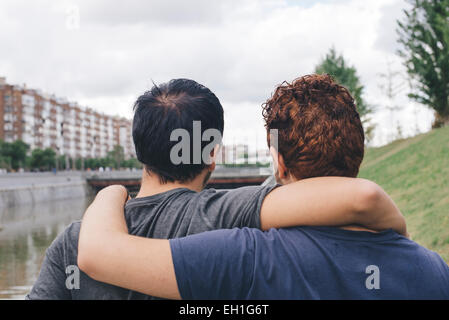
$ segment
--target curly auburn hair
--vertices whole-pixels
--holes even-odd
[[[352,96],[346,88],[336,83],[330,75],[309,75],[296,79],[292,83],[284,82],[278,86],[270,99],[263,106],[263,115],[268,138],[268,142],[270,146],[270,129],[278,129],[278,152],[283,156],[285,164],[290,173],[297,179],[303,179],[324,176],[334,176],[357,177],[364,154],[364,131]]]

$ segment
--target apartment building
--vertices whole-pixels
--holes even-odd
[[[39,90],[29,89],[24,86],[12,85],[7,83],[5,78],[0,78],[0,139],[9,142],[21,140],[30,145],[31,149],[38,148],[52,148],[60,155],[67,155],[72,158],[94,158],[105,157],[108,151],[112,150],[115,145],[122,145],[127,158],[135,156],[135,151],[132,139],[132,124],[129,119],[113,116],[109,116],[95,111],[89,108],[83,108],[72,102],[50,95],[44,94]]]

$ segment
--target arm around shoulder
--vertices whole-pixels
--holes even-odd
[[[398,208],[387,194],[375,183],[365,179],[337,177],[321,177],[302,180],[277,188],[267,195],[262,205],[261,216],[262,229],[302,226],[333,226],[360,225],[375,230],[393,229],[402,234],[406,234],[405,220]]]
[[[95,200],[85,213],[82,224],[78,246],[78,266],[93,279],[154,296],[171,299],[179,299],[180,297],[176,281],[170,247],[168,240],[152,239],[138,237],[129,235],[123,213],[114,209],[128,196],[122,186],[114,186],[99,193]]]

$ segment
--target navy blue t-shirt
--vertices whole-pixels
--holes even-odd
[[[331,228],[300,227],[280,230],[273,229],[267,232],[249,228],[213,231],[178,239],[170,240],[173,259],[178,285],[182,299],[378,299],[449,299],[449,268],[439,255],[398,234],[391,230],[380,233],[360,232]]]

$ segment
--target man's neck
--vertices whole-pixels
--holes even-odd
[[[339,228],[342,229],[352,231],[362,231],[374,233],[378,233],[378,231],[376,231],[359,226],[344,226]]]
[[[179,182],[173,182],[161,183],[159,177],[155,174],[150,174],[143,168],[141,187],[136,197],[137,198],[147,197],[172,190],[176,189],[183,188],[189,189],[193,191],[199,192],[204,189],[202,173],[197,177],[191,181],[183,183]]]

